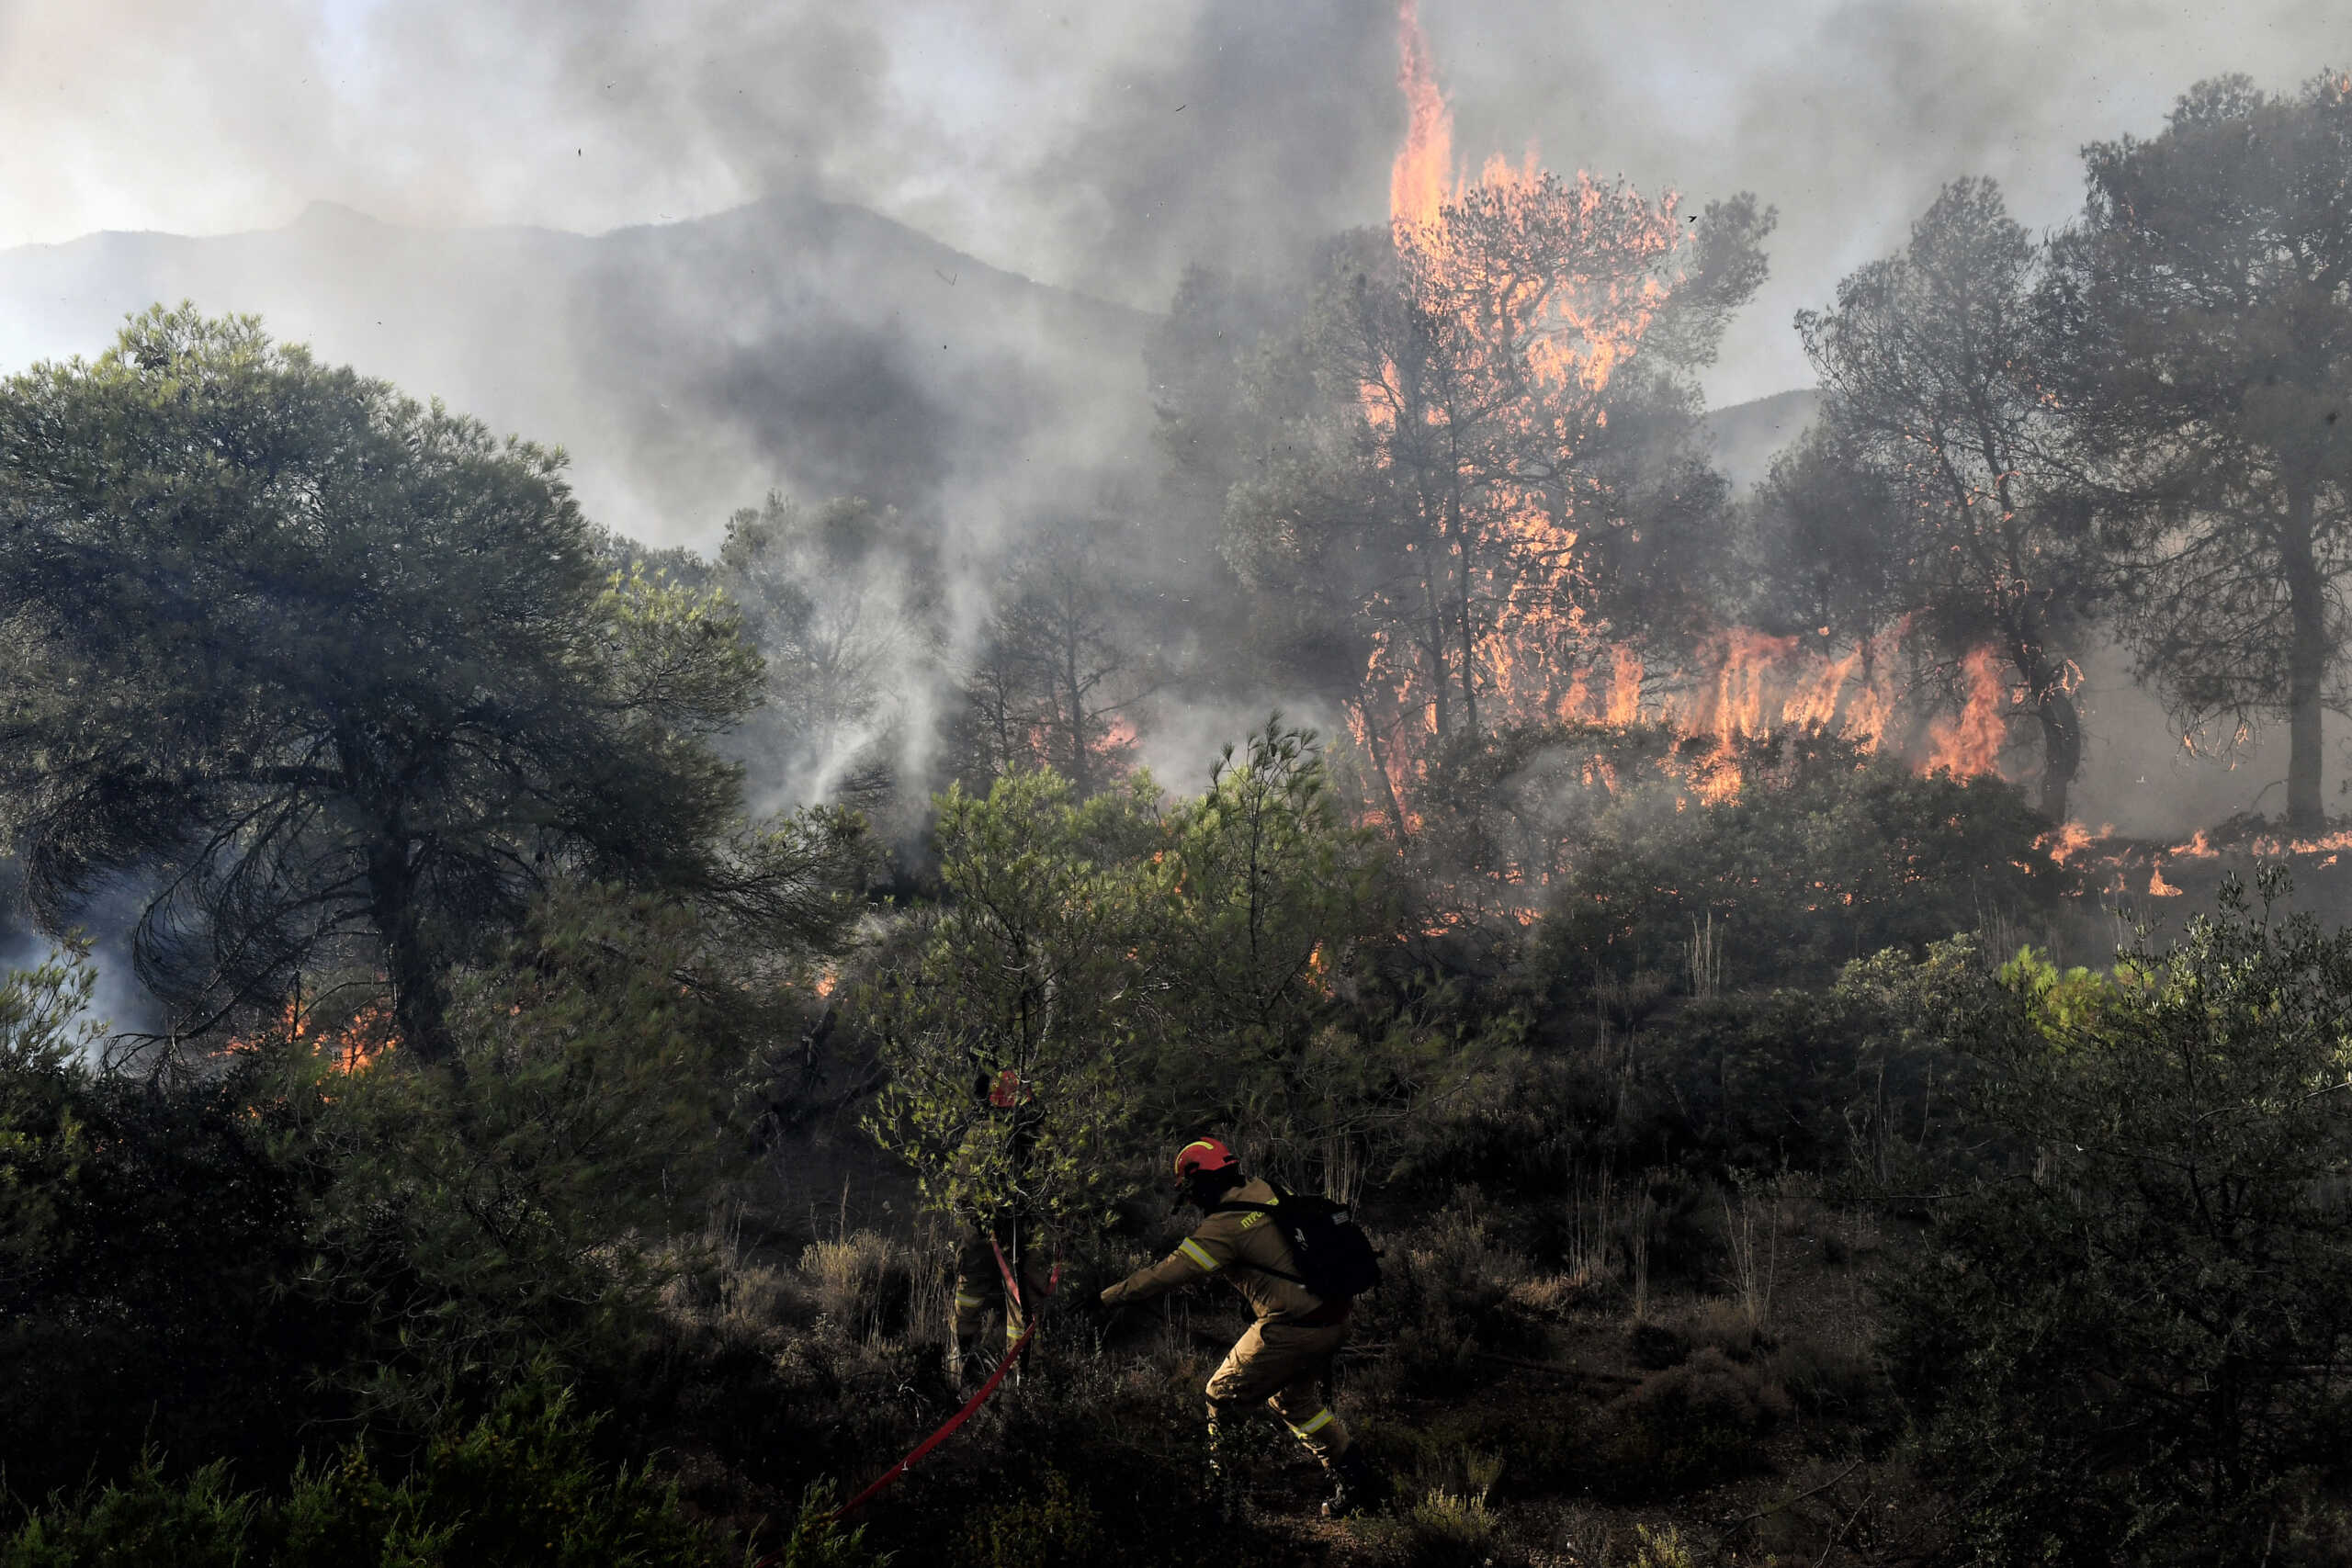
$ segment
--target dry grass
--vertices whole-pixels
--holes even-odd
[[[912,1322],[916,1270],[910,1249],[904,1244],[862,1229],[840,1239],[812,1243],[802,1254],[798,1272],[818,1306],[820,1317],[836,1334],[852,1341],[870,1342],[905,1336]]]

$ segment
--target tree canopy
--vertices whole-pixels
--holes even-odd
[[[2103,501],[2135,529],[2128,579],[2134,591],[2125,628],[2188,730],[2214,723],[2233,740],[2263,718],[2284,717],[2290,732],[2287,818],[2299,829],[2321,825],[2322,713],[2344,703],[2345,580],[2352,565],[2352,86],[2330,73],[2289,96],[2266,94],[2240,76],[2204,82],[2181,97],[2160,136],[2095,144],[2086,151],[2089,191],[2082,219],[2057,242],[2044,308],[2079,442],[2097,460]]]
[[[1875,622],[1889,609],[1870,586],[1891,571],[1894,604],[1915,617],[1948,664],[1984,646],[1996,649],[2041,731],[2042,811],[2063,821],[2083,752],[2075,658],[2102,566],[2067,458],[2045,345],[2031,310],[2041,249],[2011,218],[1992,182],[1967,178],[1950,184],[1915,225],[1905,251],[1865,266],[1840,282],[1834,309],[1799,313],[1797,326],[1827,396],[1823,434],[1776,472],[1773,491],[1798,527],[1785,544],[1834,553],[1824,564],[1847,585],[1821,601],[1820,614]],[[1860,471],[1842,484],[1825,484],[1815,466],[1832,454]],[[1866,496],[1863,529],[1842,525]]]
[[[306,964],[385,976],[403,1037],[429,1055],[444,1049],[442,970],[489,927],[513,919],[556,868],[718,898],[749,918],[823,922],[851,827],[833,819],[768,837],[733,833],[740,776],[707,743],[754,701],[762,667],[723,603],[642,571],[608,577],[561,474],[564,458],[268,339],[257,321],[157,309],[135,320],[97,361],[43,364],[0,385],[0,620],[12,655],[0,677],[0,805],[40,921],[59,931],[94,894],[129,885],[142,901],[133,952],[142,978],[175,1007],[174,1032],[203,1030],[242,1004],[281,998]]]

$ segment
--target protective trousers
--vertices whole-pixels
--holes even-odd
[[[977,1355],[987,1315],[992,1309],[1001,1313],[1004,1322],[1003,1338],[1007,1344],[1018,1337],[1023,1324],[1023,1314],[1005,1298],[1004,1285],[989,1229],[976,1225],[967,1228],[957,1247],[950,1325],[960,1359]],[[1041,1255],[1034,1248],[1022,1251],[1016,1275],[1024,1300],[1034,1305],[1044,1294],[1046,1273]],[[1010,1227],[1004,1227],[995,1238],[1010,1263],[1015,1255]]]
[[[1212,1467],[1223,1472],[1219,1458],[1220,1427],[1261,1399],[1327,1467],[1336,1464],[1352,1443],[1349,1429],[1330,1407],[1322,1393],[1334,1358],[1347,1337],[1347,1324],[1318,1326],[1261,1319],[1242,1336],[1206,1384]]]

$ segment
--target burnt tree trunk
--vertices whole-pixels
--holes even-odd
[[[2041,789],[2041,810],[2054,823],[2067,820],[2070,785],[2081,768],[2083,739],[2079,716],[2070,696],[2063,690],[2046,685],[2037,708],[2043,744],[2043,762]]]
[[[2287,801],[2288,826],[2296,832],[2324,831],[2324,815],[2321,791],[2323,753],[2323,690],[2330,652],[2327,641],[2325,583],[2318,563],[2313,533],[2314,498],[2311,485],[2290,481],[2281,541],[2281,558],[2289,593],[2291,627],[2287,692],[2290,742]]]
[[[401,1043],[424,1061],[446,1061],[451,1050],[446,1024],[446,1004],[438,965],[422,928],[411,845],[399,834],[389,834],[369,856],[368,873],[371,915],[379,933],[392,996],[392,1009]]]

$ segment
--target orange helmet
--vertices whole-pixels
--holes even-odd
[[[1174,1163],[1175,1175],[1181,1182],[1198,1173],[1231,1169],[1238,1162],[1227,1145],[1216,1138],[1200,1138],[1186,1144],[1177,1153]]]

